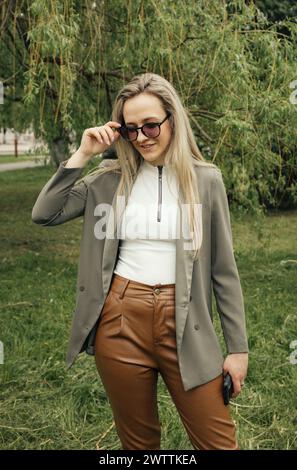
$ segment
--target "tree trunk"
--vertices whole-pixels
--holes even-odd
[[[68,136],[65,133],[64,135],[56,137],[50,142],[48,144],[51,156],[52,161],[53,161],[57,168],[61,162],[69,157],[69,145],[70,141]]]
[[[14,131],[14,155],[16,159],[18,156],[18,136],[16,131]]]

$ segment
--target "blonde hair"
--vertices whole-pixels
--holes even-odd
[[[194,165],[213,167],[218,167],[214,164],[205,160],[196,143],[187,112],[184,107],[178,94],[172,85],[163,77],[154,73],[146,73],[132,77],[134,78],[120,90],[115,100],[111,120],[124,124],[123,109],[124,103],[129,99],[142,93],[154,95],[159,99],[166,114],[170,111],[171,115],[168,120],[172,130],[172,137],[164,158],[164,163],[174,170],[177,176],[184,204],[188,204],[190,220],[190,230],[194,234],[193,239],[194,245],[199,247],[193,251],[194,260],[198,258],[200,247],[197,243],[199,227],[193,204],[199,204],[199,190],[195,174]],[[113,144],[118,158],[106,167],[93,169],[89,174],[103,174],[109,172],[117,172],[122,175],[115,196],[125,196],[126,205],[143,158],[133,144],[120,138]]]

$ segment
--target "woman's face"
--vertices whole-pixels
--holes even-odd
[[[141,93],[141,94],[129,99],[124,103],[123,114],[125,124],[131,126],[139,127],[148,122],[162,122],[166,116],[166,113],[163,108],[160,100],[155,96],[145,93]],[[172,131],[168,119],[160,126],[160,135],[155,138],[146,137],[139,129],[138,132],[138,138],[130,143],[138,150],[138,151],[146,161],[154,165],[164,165],[164,155],[171,141]],[[147,150],[142,147],[143,145],[155,144]]]

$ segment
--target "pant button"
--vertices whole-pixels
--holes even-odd
[[[160,293],[160,289],[158,288],[157,288],[154,290],[156,294],[159,294]]]

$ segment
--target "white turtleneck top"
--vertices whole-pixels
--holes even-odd
[[[175,283],[176,239],[178,208],[178,181],[175,173],[167,165],[155,166],[143,159],[125,209],[120,228],[119,254],[114,273],[138,282],[153,285],[158,283],[165,284]]]

